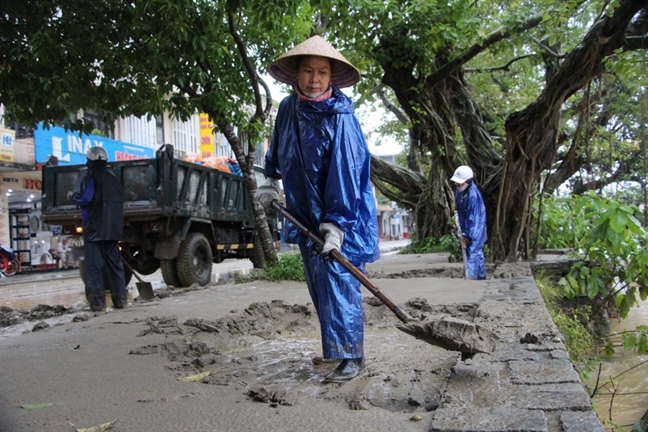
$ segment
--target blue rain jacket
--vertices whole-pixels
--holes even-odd
[[[468,272],[468,279],[485,279],[486,275],[485,260],[483,248],[487,240],[487,227],[485,205],[480,191],[473,181],[469,179],[467,188],[462,192],[455,188],[455,200],[462,236],[468,238],[471,242],[466,250],[467,260],[466,264]]]
[[[334,222],[345,234],[340,252],[362,272],[366,262],[372,262],[379,258],[379,240],[375,201],[370,183],[370,154],[351,100],[334,85],[331,98],[318,102],[301,101],[295,92],[280,103],[271,144],[265,159],[265,172],[268,177],[283,180],[287,211],[310,229],[318,233],[320,222]],[[325,357],[335,359],[363,357],[363,328],[362,299],[359,282],[338,263],[324,260],[314,251],[314,244],[293,225],[286,221],[285,236],[286,242],[299,244],[304,262],[308,287],[321,324],[323,351]]]

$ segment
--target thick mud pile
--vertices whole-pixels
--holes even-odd
[[[70,321],[86,321],[91,317],[92,313],[88,305],[84,302],[78,302],[68,306],[58,304],[54,305],[40,304],[30,309],[16,309],[6,306],[0,306],[0,329],[5,329],[3,333],[11,334],[17,332],[24,333],[41,330],[51,326],[61,324]],[[192,291],[202,290],[208,288],[195,284],[189,287],[180,289],[171,288],[159,289],[155,290],[155,299],[180,296]],[[134,301],[138,302],[143,300],[138,297]],[[7,329],[9,327],[16,327],[16,329]]]
[[[246,309],[216,320],[191,319],[179,324],[174,317],[152,317],[139,335],[144,338],[151,334],[165,334],[167,342],[160,344],[146,344],[130,353],[134,355],[163,355],[169,360],[168,371],[178,379],[203,374],[196,379],[207,385],[230,386],[245,394],[252,400],[269,404],[290,406],[312,397],[346,401],[350,409],[366,409],[370,406],[401,412],[431,411],[437,408],[453,367],[460,359],[459,353],[442,349],[420,341],[396,329],[396,317],[377,299],[368,297],[365,301],[365,351],[367,366],[356,379],[344,384],[322,384],[324,376],[335,367],[336,363],[313,364],[312,358],[321,355],[319,323],[312,305],[290,305],[280,301],[252,304]],[[413,299],[402,307],[414,317],[419,318],[429,315],[446,315],[470,321],[477,305],[447,306],[432,307],[420,299]]]

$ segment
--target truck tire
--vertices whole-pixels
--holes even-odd
[[[212,254],[211,247],[207,239],[202,233],[195,232],[188,235],[182,243],[176,262],[179,279],[182,287],[188,287],[195,283],[204,286],[210,282],[212,270]]]
[[[176,261],[175,259],[161,259],[160,262],[160,267],[164,282],[169,287],[180,288],[181,286],[180,280],[178,276]]]

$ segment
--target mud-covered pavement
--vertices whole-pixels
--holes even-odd
[[[102,314],[72,308],[63,315],[72,319],[0,341],[0,363],[2,367],[0,386],[0,431],[50,431],[71,430],[70,422],[78,427],[95,426],[116,420],[112,431],[154,430],[159,431],[319,431],[402,431],[455,430],[451,423],[437,430],[432,426],[435,415],[470,403],[448,393],[448,385],[472,392],[479,377],[502,375],[497,367],[484,368],[492,356],[481,354],[463,363],[459,354],[422,342],[396,329],[397,317],[365,290],[365,350],[367,365],[358,378],[343,384],[322,384],[322,378],[335,364],[313,365],[312,358],[321,354],[318,322],[304,284],[255,282],[237,285],[229,283],[175,292],[156,288],[156,299],[146,302],[134,301],[131,307]],[[446,276],[462,275],[461,264],[449,264],[442,254],[386,256],[368,268],[369,276],[389,297],[415,317],[446,315],[490,326],[508,342],[524,350],[521,337],[530,331],[543,350],[559,349],[560,340],[554,329],[533,317],[543,311],[511,315],[504,304],[481,309],[488,283]],[[544,426],[492,429],[492,422],[508,418],[506,413],[485,420],[487,429],[455,429],[460,430],[563,430],[548,428],[556,419],[544,420]],[[500,393],[503,386],[498,380],[473,393],[472,402],[487,408],[487,392]],[[44,408],[24,409],[23,404],[52,403]],[[539,418],[533,414],[521,420],[533,425]],[[503,362],[501,352],[496,352],[497,362]],[[472,367],[480,371],[473,377]]]

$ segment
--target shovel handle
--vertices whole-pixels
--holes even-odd
[[[337,249],[333,249],[330,254],[334,259],[348,271],[375,296],[393,312],[402,323],[407,323],[413,320],[371,281],[357,268],[342,255]],[[273,199],[272,207],[280,214],[292,223],[304,234],[315,243],[319,246],[323,246],[324,242],[317,233],[307,227],[295,218],[277,201]]]
[[[123,263],[126,267],[137,279],[140,283],[145,283],[141,278],[132,268],[122,256],[121,258]]]

